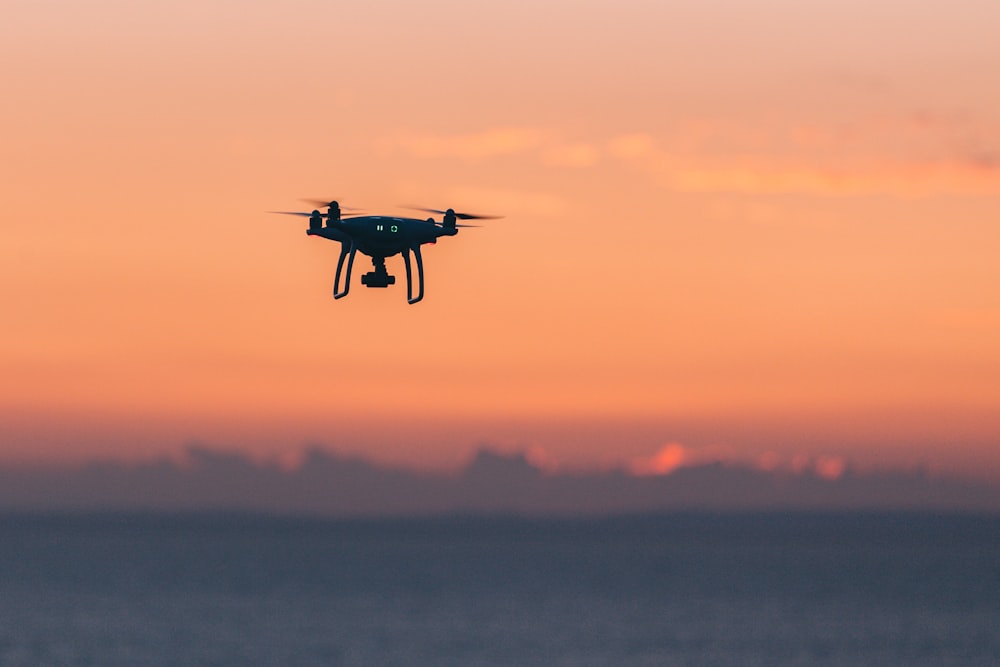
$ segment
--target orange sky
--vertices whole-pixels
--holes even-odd
[[[758,2],[372,2],[341,9],[306,1],[133,3],[14,0],[0,26],[0,217],[0,461],[78,460],[95,456],[149,457],[193,440],[280,456],[313,442],[383,460],[435,467],[453,465],[481,442],[543,450],[567,466],[606,464],[654,454],[666,443],[724,447],[738,457],[836,454],[869,465],[919,465],[1000,476],[1000,87],[999,5],[989,0]],[[298,197],[329,197],[384,213],[405,202],[507,216],[426,249],[427,298],[407,307],[402,286],[330,298],[337,246],[305,235],[303,222],[265,213],[299,206]],[[399,257],[388,268],[403,280]]]

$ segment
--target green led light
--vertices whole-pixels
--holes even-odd
[[[396,233],[394,232],[398,232],[398,227],[397,225],[393,225],[390,227],[390,231]]]

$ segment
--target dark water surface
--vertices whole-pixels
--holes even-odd
[[[596,519],[458,518],[387,520],[333,520],[232,515],[172,515],[0,516],[0,665],[1000,665],[1000,517],[914,514],[679,515]]]

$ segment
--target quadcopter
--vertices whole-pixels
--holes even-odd
[[[336,300],[348,295],[355,256],[358,251],[371,257],[374,270],[361,276],[361,283],[369,288],[385,288],[395,283],[395,276],[389,275],[385,263],[386,258],[398,254],[402,255],[406,272],[407,302],[412,305],[422,300],[424,295],[424,276],[421,245],[436,242],[439,237],[457,235],[459,227],[475,227],[479,225],[459,224],[458,220],[496,219],[500,217],[457,213],[452,209],[443,210],[415,207],[404,207],[415,210],[442,215],[441,223],[431,217],[425,220],[414,218],[359,214],[342,217],[342,210],[338,201],[314,200],[303,200],[328,209],[325,214],[316,209],[310,213],[294,211],[271,211],[278,214],[308,217],[309,225],[306,234],[340,242],[341,246],[335,277],[333,295]],[[414,294],[410,255],[412,251],[417,269],[417,288]],[[340,281],[346,259],[347,264],[342,291]],[[344,211],[358,211],[345,206]]]

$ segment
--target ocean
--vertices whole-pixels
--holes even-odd
[[[235,514],[11,514],[0,516],[0,665],[547,665],[1000,665],[1000,516],[891,513],[691,514],[575,519],[463,516],[405,519],[333,519]]]

